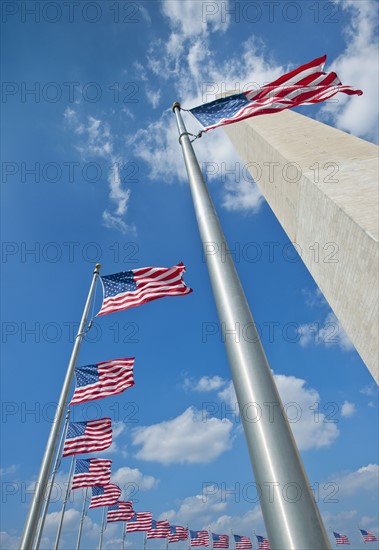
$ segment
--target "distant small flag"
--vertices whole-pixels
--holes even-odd
[[[134,515],[133,505],[131,501],[118,501],[113,505],[108,508],[107,517],[107,522],[115,522],[122,521],[126,522],[132,519]]]
[[[213,533],[212,534],[212,540],[213,548],[216,549],[218,548],[223,549],[228,549],[229,547],[229,539],[228,535],[221,535]]]
[[[208,546],[209,544],[209,535],[208,531],[204,530],[200,531],[195,531],[189,530],[190,536],[190,545],[193,546]]]
[[[350,544],[349,540],[347,536],[336,532],[333,532],[335,539],[337,545],[341,545],[345,544],[348,545]]]
[[[134,358],[122,358],[85,366],[75,368],[76,386],[75,391],[72,399],[70,405],[74,405],[122,393],[126,389],[134,385],[133,372]]]
[[[376,542],[377,540],[377,539],[374,534],[370,532],[363,529],[359,529],[364,540],[364,542]]]
[[[116,485],[111,483],[105,486],[96,486],[92,487],[92,496],[90,504],[89,509],[105,506],[111,506],[115,504],[118,500],[121,494],[121,489]]]
[[[251,539],[245,536],[238,535],[234,535],[235,545],[235,550],[249,550],[253,549]]]
[[[351,95],[360,95],[364,92],[348,86],[343,86],[335,72],[328,73],[322,72],[326,61],[326,54],[286,74],[276,80],[256,90],[251,90],[221,98],[188,110],[203,127],[204,131],[259,115],[274,113],[300,105],[317,103],[327,100],[339,92]]]
[[[103,287],[103,304],[97,316],[124,310],[133,307],[138,306],[156,299],[167,296],[179,296],[188,294],[192,292],[191,288],[187,287],[182,277],[185,267],[182,263],[170,268],[150,267],[136,269],[107,276],[100,277]]]
[[[127,533],[133,532],[144,531],[149,531],[152,526],[152,512],[136,512],[130,521],[128,521],[126,528]]]
[[[268,539],[262,536],[258,535],[256,535],[256,536],[258,543],[258,550],[270,550],[270,544]]]
[[[158,521],[152,520],[152,525],[151,529],[147,532],[147,539],[160,538],[166,538],[169,536],[170,530],[170,525],[168,521]]]
[[[90,487],[96,485],[104,486],[110,482],[112,460],[92,458],[90,459],[76,459],[75,470],[73,479],[72,490],[84,487]]]
[[[169,532],[168,542],[171,543],[177,542],[188,539],[188,528],[180,526],[174,525],[170,525],[170,534]]]
[[[112,424],[110,418],[103,418],[95,420],[91,420],[84,422],[70,422],[68,426],[62,457],[83,453],[85,453],[107,449],[112,444]]]

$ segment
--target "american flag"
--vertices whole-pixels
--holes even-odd
[[[129,521],[134,516],[134,512],[133,507],[131,501],[119,501],[115,503],[115,504],[108,508],[107,517],[107,522]]]
[[[361,529],[360,530],[361,534],[364,540],[364,542],[376,542],[377,540],[377,539],[374,534],[368,531]]]
[[[117,502],[121,494],[121,489],[116,485],[111,483],[105,486],[92,486],[92,496],[90,504],[89,509],[105,506],[111,506]]]
[[[142,268],[101,277],[103,288],[103,303],[101,309],[97,315],[99,316],[141,305],[150,301],[167,296],[179,296],[188,294],[192,292],[191,288],[187,287],[181,275],[185,270],[185,266],[181,263],[170,268],[150,267]]]
[[[133,372],[134,358],[122,358],[76,368],[75,372],[76,380],[76,388],[72,399],[70,405],[74,405],[94,400],[121,393],[128,388],[134,386]]]
[[[158,538],[166,538],[169,536],[170,530],[170,525],[168,521],[158,521],[152,520],[152,525],[151,529],[147,532],[147,539]]]
[[[258,550],[270,550],[270,547],[269,540],[263,536],[257,535],[256,535],[258,543]]]
[[[96,420],[91,420],[83,422],[70,422],[68,426],[62,457],[83,453],[85,453],[107,449],[112,444],[112,426],[110,418],[103,418]]]
[[[177,542],[183,540],[187,540],[188,538],[188,528],[180,526],[174,525],[170,525],[170,533],[168,538],[168,542],[171,543]]]
[[[300,105],[322,102],[341,92],[351,95],[355,94],[360,95],[364,92],[348,86],[343,86],[335,72],[327,73],[323,72],[326,54],[286,74],[257,90],[252,90],[222,98],[199,106],[189,110],[201,124],[205,131],[251,117],[264,114],[274,113]]]
[[[248,550],[252,549],[252,544],[251,539],[245,536],[238,535],[234,535],[235,545],[235,549],[238,550]]]
[[[84,487],[90,487],[96,485],[106,485],[110,482],[111,468],[112,460],[92,458],[90,459],[79,459],[76,461],[72,487],[73,490]]]
[[[208,531],[204,530],[200,531],[195,531],[189,530],[190,536],[190,545],[193,546],[208,546],[209,544],[209,535]]]
[[[229,547],[229,539],[228,535],[221,535],[213,533],[212,534],[212,539],[213,547],[214,549],[218,548],[223,549],[228,549]]]
[[[149,531],[152,526],[152,512],[136,512],[131,520],[127,522],[126,531],[127,533],[141,531]]]
[[[345,544],[350,545],[350,544],[349,540],[347,536],[336,532],[333,532],[336,542],[337,545],[341,545]]]

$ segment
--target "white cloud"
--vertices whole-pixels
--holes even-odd
[[[103,223],[105,227],[116,230],[124,234],[131,233],[135,233],[135,226],[126,223],[124,219],[127,213],[131,193],[130,189],[125,189],[122,183],[122,178],[120,168],[123,164],[120,158],[118,158],[114,151],[114,138],[111,133],[109,124],[91,116],[87,120],[85,124],[79,121],[78,113],[74,110],[67,107],[64,113],[64,117],[67,123],[81,139],[76,148],[80,153],[83,159],[98,157],[106,161],[110,165],[108,177],[109,191],[109,197],[114,206],[114,211],[105,210],[102,215]]]
[[[318,287],[317,287],[313,290],[306,288],[305,288],[301,290],[302,295],[305,297],[305,301],[306,305],[312,308],[327,305],[327,302],[324,297],[322,293]]]
[[[18,550],[20,543],[20,537],[18,536],[11,535],[4,531],[0,531],[0,548],[4,549],[5,550]]]
[[[157,487],[159,480],[154,477],[149,475],[145,475],[137,468],[121,467],[113,474],[112,472],[112,482],[119,484],[122,489],[124,485],[128,489],[129,484],[133,484],[137,486],[138,490],[149,490]]]
[[[197,0],[187,0],[184,2],[180,0],[164,0],[162,6],[162,10],[164,14],[169,20],[171,27],[176,30],[179,35],[183,36],[184,39],[189,38],[212,31],[225,30],[229,27],[229,22],[228,18],[223,16],[224,10],[228,10],[228,0],[216,0],[212,2],[200,2]]]
[[[330,312],[325,319],[321,327],[317,322],[305,324],[299,327],[299,331],[300,337],[299,342],[301,346],[305,347],[313,343],[317,345],[323,344],[327,347],[335,345],[338,345],[342,351],[351,351],[355,349],[339,321],[333,312]]]
[[[356,405],[346,400],[342,405],[341,410],[341,416],[344,417],[348,418],[354,415],[356,411]]]
[[[207,463],[213,461],[221,454],[231,448],[231,437],[232,423],[228,420],[223,421],[216,418],[204,417],[200,411],[190,407],[176,418],[146,427],[136,428],[133,435],[133,445],[141,445],[141,449],[137,452],[136,457],[143,460],[154,461],[164,464],[181,463]]]
[[[149,103],[151,104],[154,109],[156,109],[160,102],[161,94],[160,90],[158,90],[154,91],[150,89],[146,89],[146,96]]]
[[[372,384],[367,386],[361,389],[360,392],[361,393],[367,396],[376,396],[378,393],[378,388],[374,383]]]
[[[279,374],[274,374],[274,378],[294,435],[297,444],[300,450],[304,450],[315,449],[329,446],[336,440],[339,435],[339,431],[335,423],[327,421],[325,415],[321,412],[317,406],[320,402],[320,395],[315,389],[307,387],[305,380],[292,376],[287,376]],[[230,408],[237,409],[237,402],[233,384],[231,381],[228,386],[218,394],[219,398],[227,403]]]
[[[216,486],[213,487],[205,483],[204,488],[200,494],[187,497],[181,501],[177,510],[172,509],[164,512],[160,515],[160,519],[167,519],[173,523],[188,523],[192,524],[198,522],[199,527],[204,528],[208,528],[209,523],[215,515],[223,511],[227,506],[226,495]]]
[[[190,378],[186,378],[183,385],[185,389],[201,393],[217,390],[226,385],[227,381],[219,376],[202,376],[197,382]]]
[[[337,484],[339,489],[339,496],[349,496],[357,494],[363,491],[372,491],[376,493],[378,492],[379,472],[379,465],[375,464],[369,464],[369,465],[362,467],[355,471],[337,475],[330,479]]]
[[[8,467],[2,468],[0,468],[0,477],[2,477],[16,473],[19,467],[18,465],[14,464],[13,464]]]
[[[324,104],[320,115],[331,120],[338,128],[377,142],[378,138],[377,130],[378,110],[378,69],[377,26],[378,19],[377,2],[373,0],[360,1],[350,0],[338,0],[339,7],[351,15],[350,21],[345,31],[346,49],[327,69],[336,71],[343,84],[350,85],[363,91],[363,96],[357,96],[349,97],[342,94],[338,95],[338,103]]]

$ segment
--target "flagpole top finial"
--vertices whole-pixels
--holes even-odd
[[[99,264],[98,262],[95,266],[95,271],[99,272],[98,271],[100,270],[101,266],[100,262]]]
[[[179,102],[175,101],[177,102],[174,102],[172,106],[172,110],[175,111],[175,108],[178,108],[180,110],[181,107]]]

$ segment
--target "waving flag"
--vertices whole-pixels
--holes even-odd
[[[127,521],[131,520],[135,513],[133,509],[132,502],[130,501],[122,502],[124,501],[119,501],[115,503],[115,504],[108,508],[107,515],[107,522]]]
[[[366,542],[376,542],[377,540],[377,539],[374,534],[368,531],[361,529],[359,529],[365,543]]]
[[[270,550],[270,545],[268,539],[262,536],[258,535],[256,535],[256,536],[258,543],[258,550]]]
[[[103,285],[103,303],[101,309],[97,315],[99,316],[141,305],[150,301],[167,296],[179,296],[188,294],[192,292],[191,288],[187,287],[181,275],[185,270],[185,266],[181,263],[170,268],[149,267],[137,269],[106,276],[100,277]]]
[[[90,459],[76,459],[75,470],[73,479],[72,490],[84,487],[90,487],[96,485],[106,485],[110,482],[111,468],[112,460],[92,458]]]
[[[128,521],[126,528],[126,533],[141,531],[149,531],[152,526],[152,512],[136,512],[130,521]]]
[[[336,540],[336,544],[339,545],[347,544],[348,545],[350,544],[349,540],[347,536],[336,532],[333,532],[333,534]]]
[[[166,538],[169,536],[170,530],[170,526],[168,521],[158,521],[152,520],[152,525],[151,529],[147,532],[147,539],[158,538]]]
[[[70,405],[78,404],[94,400],[121,393],[128,388],[134,386],[133,372],[134,358],[122,358],[76,368],[75,370],[76,382],[76,388],[72,399]]]
[[[212,533],[212,537],[213,549],[219,548],[222,549],[228,549],[229,547],[229,539],[228,535],[221,535]]]
[[[121,494],[121,489],[116,485],[111,483],[105,486],[96,486],[92,487],[92,496],[90,504],[89,509],[105,506],[111,506],[117,502]]]
[[[174,525],[170,525],[170,533],[168,538],[168,542],[171,543],[177,542],[188,539],[188,528],[180,526]]]
[[[252,549],[252,544],[251,539],[245,536],[238,535],[234,535],[235,545],[235,549],[238,550],[248,550]]]
[[[301,105],[318,103],[327,100],[339,92],[351,95],[360,95],[364,92],[348,86],[343,86],[335,72],[327,73],[323,72],[326,54],[286,74],[257,90],[252,90],[222,98],[199,106],[189,110],[203,127],[205,131],[221,126],[243,120],[254,116],[279,112],[283,110]]]
[[[190,536],[190,545],[193,546],[208,546],[209,544],[209,535],[208,531],[205,530],[201,531],[195,531],[189,530]]]
[[[92,420],[84,422],[70,422],[68,426],[62,457],[83,453],[85,453],[107,449],[112,444],[112,426],[110,418],[103,418],[96,420]]]

